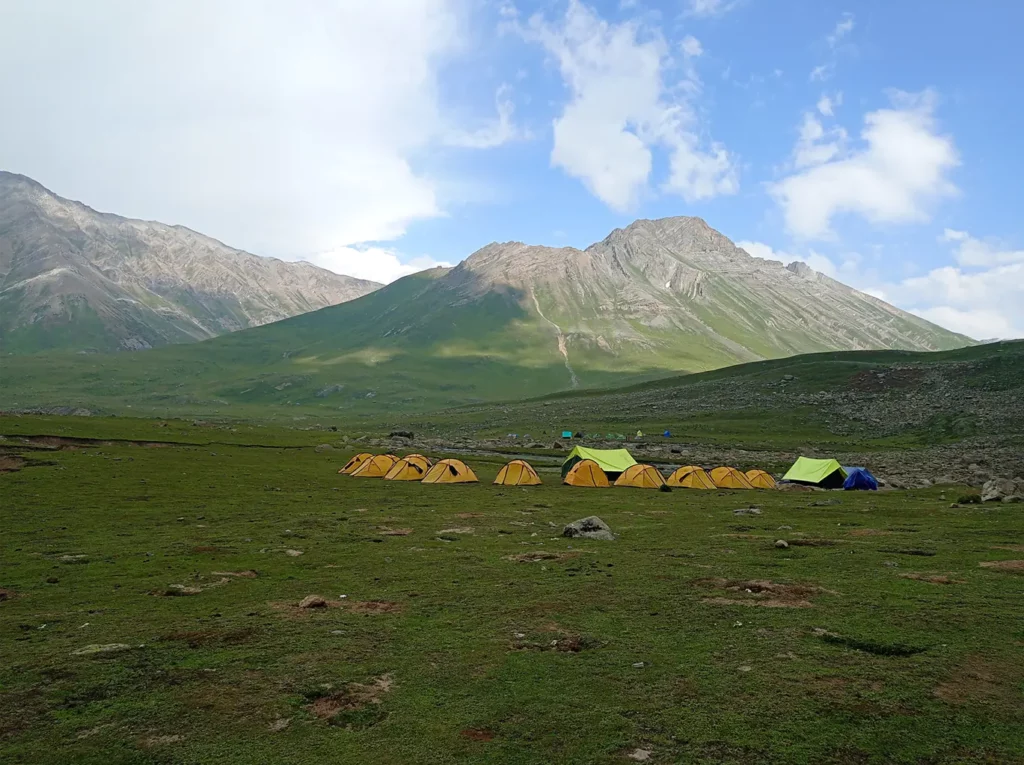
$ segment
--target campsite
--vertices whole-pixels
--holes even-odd
[[[12,521],[4,529],[2,646],[8,660],[0,670],[0,759],[37,762],[59,747],[65,762],[627,762],[639,750],[658,762],[1012,762],[1023,749],[1020,574],[1024,517],[1004,503],[958,505],[964,486],[880,491],[727,489],[578,488],[562,484],[561,467],[570,451],[533,450],[526,459],[542,482],[493,484],[511,455],[396,448],[384,437],[323,449],[325,433],[262,426],[221,428],[125,419],[4,418],[6,450],[19,445],[23,468],[1,475]],[[430,486],[414,480],[363,479],[339,473],[360,452],[363,462],[390,452],[389,466],[459,461],[479,481]],[[614,542],[564,538],[563,525],[596,514],[612,529]],[[678,472],[658,461],[658,472],[670,479]],[[64,436],[21,439],[47,430]],[[632,444],[639,463],[651,457]]]

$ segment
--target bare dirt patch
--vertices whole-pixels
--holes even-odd
[[[392,689],[394,684],[390,675],[386,674],[372,679],[370,683],[348,683],[342,689],[315,699],[306,707],[313,716],[322,720],[333,721],[345,712],[356,712],[364,709],[372,705],[381,705],[384,696]]]
[[[486,729],[471,728],[462,730],[459,735],[463,738],[474,741],[483,742],[490,742],[495,738],[495,734],[492,730]]]
[[[947,575],[935,575],[920,573],[911,573],[900,574],[902,578],[942,585],[957,584],[961,584],[965,581],[952,578]]]
[[[979,563],[979,566],[1002,571],[1019,572],[1024,572],[1024,560],[1004,560],[1000,561],[984,561]]]
[[[408,528],[393,529],[387,528],[380,531],[383,536],[407,536],[414,532],[412,528]]]
[[[506,556],[505,559],[517,562],[523,562],[527,563],[531,562],[550,561],[563,560],[576,557],[576,553],[557,553],[545,551],[533,551],[526,553],[522,553],[514,555]]]
[[[805,608],[814,606],[808,598],[822,594],[835,594],[834,592],[814,585],[802,584],[784,584],[763,580],[729,580],[722,578],[706,578],[697,580],[693,583],[695,587],[728,591],[736,596],[718,596],[705,598],[703,602],[720,605],[739,605],[748,606]]]
[[[346,609],[352,613],[365,614],[380,614],[401,612],[403,605],[395,602],[381,601],[355,601],[347,604]]]
[[[485,517],[485,513],[473,512],[466,512],[464,513],[459,513],[456,517],[463,519],[467,519],[480,518]]]
[[[859,529],[854,529],[847,532],[851,536],[863,537],[870,536],[884,536],[893,534],[894,532],[887,530],[882,530],[870,528],[863,528]]]
[[[0,455],[0,473],[20,471],[26,464],[26,460],[16,456],[4,455]]]
[[[0,588],[0,602],[6,601],[12,599],[16,596],[16,593],[12,590],[5,588]]]
[[[258,577],[258,573],[254,570],[244,570],[246,571],[232,572],[223,572],[219,571],[211,572],[211,575],[222,577],[245,578],[253,579]]]
[[[1019,704],[1020,700],[1015,688],[1022,674],[1020,670],[1004,665],[998,665],[979,656],[969,656],[963,664],[956,668],[947,680],[936,687],[933,692],[936,697],[948,703],[956,705],[978,703]]]

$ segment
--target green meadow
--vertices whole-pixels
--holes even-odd
[[[326,434],[240,424],[204,429],[189,423],[4,417],[0,483],[0,761],[7,763],[630,763],[1024,763],[1024,516],[1015,504],[949,506],[969,489],[953,486],[876,493],[595,490],[560,487],[554,455],[536,460],[544,486],[526,489],[490,485],[501,463],[496,457],[465,457],[482,483],[438,486],[353,479],[336,473],[355,449],[314,452]],[[602,517],[619,537],[613,542],[565,539],[563,525],[590,514]],[[156,447],[125,442],[26,445],[12,435],[39,435],[164,441]],[[310,594],[324,598],[324,608],[297,607]]]

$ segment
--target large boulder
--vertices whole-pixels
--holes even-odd
[[[594,539],[599,540],[614,541],[616,537],[612,532],[610,528],[603,520],[596,516],[591,516],[573,522],[565,526],[563,532],[563,537]]]
[[[981,495],[982,502],[1007,501],[1011,502],[1016,501],[1020,501],[1019,497],[1024,494],[1024,479],[1007,479],[993,478],[986,482],[983,487]]]

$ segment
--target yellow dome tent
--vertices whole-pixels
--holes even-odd
[[[679,468],[671,474],[667,481],[669,486],[676,487],[698,489],[713,490],[717,488],[714,482],[705,470],[697,466],[684,466]]]
[[[563,484],[580,487],[609,487],[608,477],[595,460],[583,459],[574,464],[565,475],[563,479]]]
[[[636,464],[624,470],[614,483],[615,486],[622,486],[640,488],[650,488],[655,489],[659,488],[665,484],[663,477],[657,469],[650,465],[642,464]]]
[[[369,478],[383,478],[398,460],[394,455],[387,454],[383,455],[372,456],[364,461],[350,474],[352,477]]]
[[[776,482],[772,476],[765,471],[755,469],[746,472],[745,476],[754,488],[765,489],[772,489],[776,488]]]
[[[339,474],[350,474],[356,470],[361,464],[372,457],[373,455],[369,453],[359,453],[352,457],[343,468],[338,471]]]
[[[731,467],[718,467],[711,471],[710,476],[716,487],[720,488],[739,489],[753,489],[754,487],[747,479],[745,475],[736,469]]]
[[[493,483],[497,485],[521,485],[525,486],[540,485],[542,482],[533,467],[525,461],[516,459],[502,467]]]
[[[410,454],[396,462],[384,477],[385,480],[411,481],[421,481],[429,469],[431,465],[430,461],[424,456],[417,454]]]
[[[457,459],[442,459],[429,469],[421,482],[427,484],[446,483],[469,483],[478,482],[477,476],[465,463]]]

